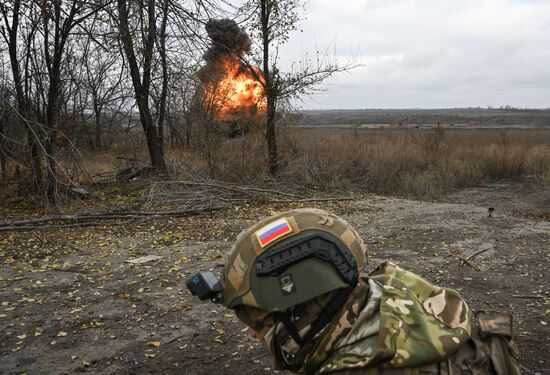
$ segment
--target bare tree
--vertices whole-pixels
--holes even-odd
[[[168,0],[158,4],[155,0],[142,0],[138,1],[126,0],[117,0],[118,22],[120,37],[132,80],[141,123],[145,134],[151,163],[153,168],[159,170],[165,169],[163,138],[163,128],[165,116],[165,110],[167,83],[166,52],[165,46],[166,26],[168,15]],[[162,77],[163,87],[159,102],[159,112],[155,123],[151,109],[151,89],[152,69],[155,53],[160,57],[162,68]],[[157,28],[157,23],[160,16],[160,28]],[[158,40],[158,48],[154,47]],[[137,31],[133,32],[137,26]]]
[[[33,128],[33,124],[29,121],[30,107],[29,97],[24,88],[24,84],[20,66],[18,49],[19,45],[19,29],[23,12],[21,8],[21,0],[15,0],[10,3],[8,2],[0,4],[0,11],[2,14],[2,23],[1,32],[8,47],[13,83],[15,88],[17,105],[17,110],[24,126],[25,126],[30,153],[30,163],[34,179],[34,188],[38,191],[42,191],[43,187],[42,174],[42,156],[40,148],[41,142],[36,129]],[[30,24],[27,31],[28,40],[31,40],[36,28],[36,24]],[[29,59],[30,42],[25,43],[26,49],[25,70],[27,70]]]
[[[27,137],[31,154],[31,163],[37,190],[46,192],[49,200],[56,200],[59,180],[57,170],[60,166],[55,156],[56,150],[56,143],[60,136],[58,131],[62,102],[64,61],[68,42],[75,28],[101,9],[105,7],[105,3],[80,0],[35,0],[27,2],[15,0],[3,2],[0,6],[0,11],[3,18],[2,33],[8,46],[11,65],[11,71],[16,93],[18,114],[27,130]],[[45,185],[42,181],[44,158],[46,162],[45,173],[47,177]],[[20,32],[21,22],[24,22],[24,36]],[[18,50],[23,46],[23,51]],[[33,94],[33,83],[35,88]]]
[[[288,41],[291,32],[295,31],[299,26],[300,16],[304,9],[303,1],[298,0],[249,0],[244,7],[245,12],[252,15],[252,22],[250,28],[251,35],[258,43],[260,50],[260,57],[263,77],[259,77],[251,63],[244,61],[249,67],[252,74],[256,75],[256,79],[263,85],[267,104],[265,129],[268,151],[269,173],[276,176],[279,169],[279,161],[276,131],[278,107],[286,100],[315,91],[325,79],[338,72],[348,70],[356,66],[352,61],[341,65],[334,59],[330,59],[326,53],[322,56],[317,50],[315,59],[304,57],[299,64],[294,64],[292,71],[283,73],[279,69],[279,48]]]

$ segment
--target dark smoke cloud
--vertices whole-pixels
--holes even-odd
[[[251,40],[245,31],[234,21],[230,19],[213,19],[208,21],[205,27],[207,34],[211,40],[211,44],[209,48],[205,53],[203,57],[209,63],[214,63],[222,57],[227,57],[231,55],[237,55],[233,57],[239,57],[251,50]]]

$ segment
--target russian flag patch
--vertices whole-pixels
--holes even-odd
[[[282,218],[275,221],[265,226],[256,232],[256,236],[260,245],[262,248],[268,245],[279,238],[287,234],[292,232],[292,228],[286,218]]]

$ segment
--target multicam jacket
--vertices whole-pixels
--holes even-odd
[[[432,285],[424,279],[389,262],[385,262],[356,287],[350,296],[347,305],[320,334],[304,359],[304,365],[298,372],[302,374],[358,375],[381,374],[494,374],[489,356],[489,348],[478,339],[477,332],[472,339],[472,312],[456,291]],[[520,374],[516,360],[511,364],[512,372],[504,366],[502,374]]]

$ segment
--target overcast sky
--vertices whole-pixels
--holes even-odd
[[[306,20],[302,22],[303,32],[294,34],[281,55],[284,61],[299,58],[306,52],[314,52],[316,44],[320,50],[335,46],[340,59],[345,60],[351,53],[358,55],[358,59],[364,66],[347,73],[341,73],[327,81],[326,92],[312,97],[299,106],[306,108],[428,108],[505,105],[550,108],[550,0],[310,0],[306,7]]]

